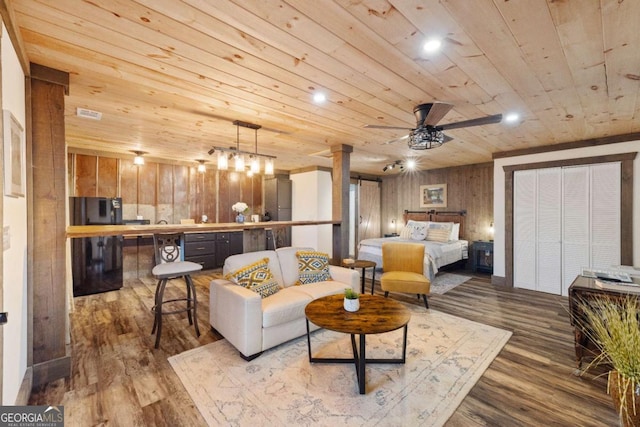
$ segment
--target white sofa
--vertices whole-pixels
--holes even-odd
[[[294,286],[298,279],[298,265],[296,252],[302,250],[314,250],[309,248],[282,247],[275,250],[253,252],[230,256],[225,261],[223,269],[224,275],[265,258],[269,259],[268,265],[274,277],[283,288],[276,294],[263,298],[257,293],[224,279],[213,279],[210,288],[210,323],[212,328],[216,330],[238,349],[243,358],[250,360],[260,355],[263,351],[300,336],[306,334],[305,309],[306,305],[313,300],[324,296],[343,293],[345,288],[358,289],[360,278],[358,271],[336,266],[330,266],[330,275],[333,280],[298,286]],[[318,328],[314,325],[309,325],[313,330]]]

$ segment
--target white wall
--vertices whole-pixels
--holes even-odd
[[[629,142],[566,150],[498,159],[494,161],[494,268],[493,275],[505,278],[505,234],[504,230],[505,218],[505,183],[503,166],[589,157],[617,154],[640,151],[640,141]],[[633,262],[635,266],[640,266],[640,153],[634,161],[634,178],[633,187],[634,191],[633,216]]]
[[[14,405],[18,392],[27,368],[27,305],[27,206],[25,197],[18,198],[3,196],[3,226],[9,228],[10,247],[5,249],[3,256],[3,274],[4,304],[2,311],[8,311],[8,323],[3,326],[4,339],[3,346],[3,405]],[[25,130],[25,77],[6,30],[3,24],[1,41],[2,93],[2,108],[10,111]]]
[[[331,173],[327,171],[311,171],[289,175],[292,182],[292,221],[332,220],[332,186]],[[292,228],[292,246],[303,246],[312,247],[320,251],[325,252],[332,256],[332,225],[320,225],[318,226],[300,226]]]

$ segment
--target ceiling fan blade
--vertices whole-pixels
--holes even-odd
[[[388,141],[383,144],[390,144],[404,140],[408,139],[409,137],[409,135],[405,135],[405,136],[391,140]]]
[[[501,122],[502,118],[502,114],[495,115],[478,118],[452,123],[436,126],[440,129],[444,130],[457,129],[467,127],[477,126],[490,124],[497,123]]]
[[[412,130],[412,128],[404,127],[389,126],[377,125],[365,125],[364,128],[381,129],[391,129],[408,130]]]
[[[453,108],[453,104],[443,103],[431,103],[427,104],[422,104],[417,106],[414,110],[414,114],[416,118],[417,127],[428,125],[434,126]]]

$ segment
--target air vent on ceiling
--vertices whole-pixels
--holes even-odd
[[[77,116],[89,119],[97,120],[101,120],[102,114],[101,112],[91,110],[83,108],[77,108]]]

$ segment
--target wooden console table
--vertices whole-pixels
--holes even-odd
[[[587,336],[576,320],[582,318],[579,302],[583,301],[587,302],[592,299],[604,296],[614,299],[621,299],[628,295],[632,295],[640,299],[640,286],[618,285],[610,285],[606,284],[602,286],[596,284],[596,279],[582,276],[578,276],[572,283],[569,288],[569,305],[571,317],[571,325],[574,326],[574,342],[577,366],[581,368],[584,351],[589,343]]]

